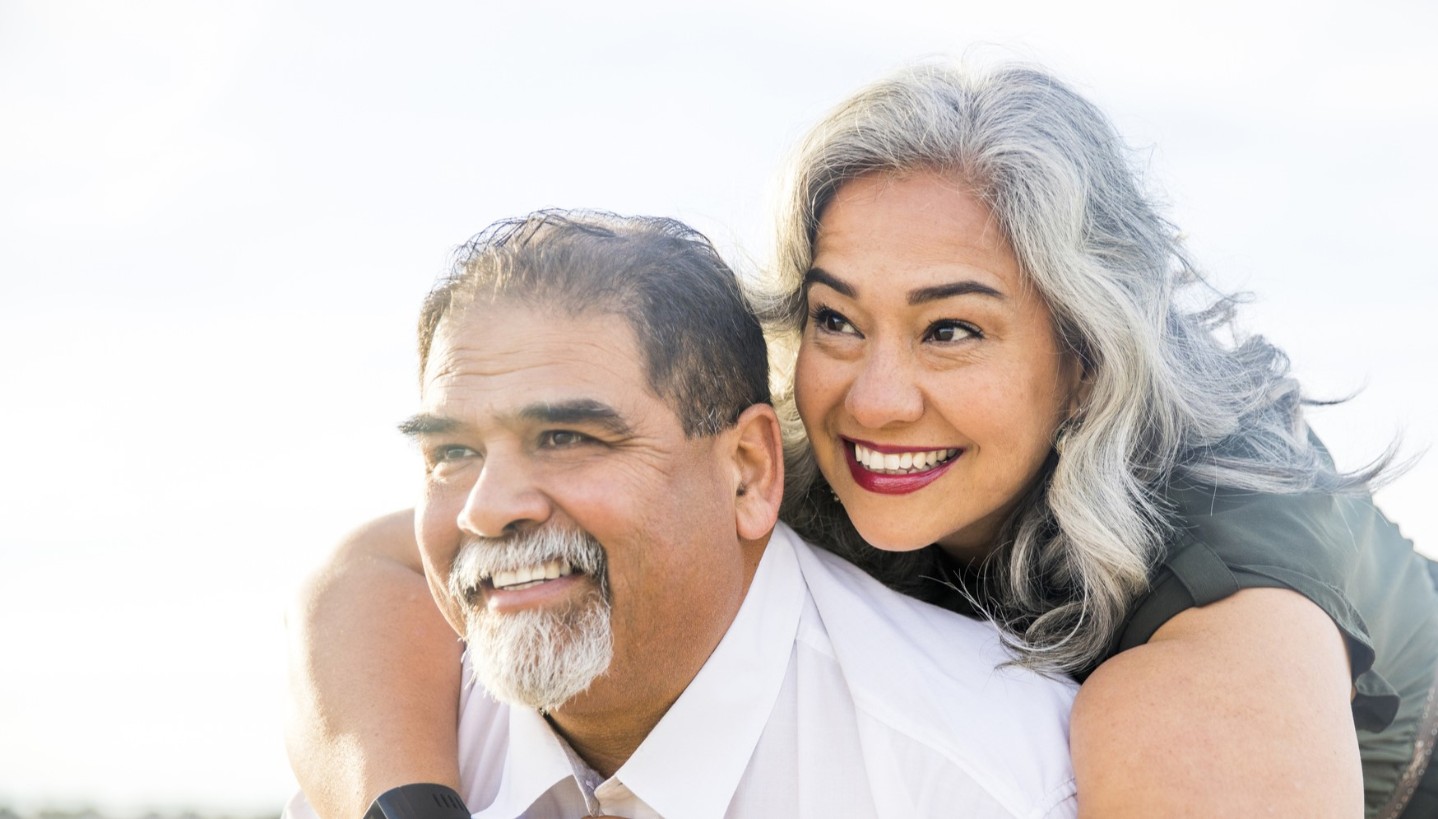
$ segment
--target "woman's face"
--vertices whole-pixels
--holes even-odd
[[[937,542],[960,560],[983,555],[1009,511],[1035,479],[1051,450],[1056,426],[1072,412],[1081,374],[1075,358],[1059,346],[1049,310],[1035,291],[1025,283],[1015,254],[985,205],[956,180],[932,172],[909,175],[869,174],[842,185],[822,215],[806,289],[809,316],[802,338],[795,374],[798,406],[819,466],[862,536],[875,547],[903,552]]]

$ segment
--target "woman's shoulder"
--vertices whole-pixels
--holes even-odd
[[[1366,493],[1267,493],[1189,484],[1173,486],[1167,494],[1173,525],[1164,552],[1152,573],[1149,591],[1138,599],[1113,639],[1109,656],[1146,642],[1157,629],[1180,612],[1224,599],[1244,588],[1282,588],[1298,592],[1321,608],[1338,626],[1348,644],[1354,681],[1362,681],[1395,630],[1402,631],[1433,607],[1434,592],[1424,561]],[[1355,715],[1371,726],[1389,721],[1397,702],[1387,684],[1370,679],[1371,696],[1360,696],[1355,702]],[[1407,602],[1402,610],[1396,610],[1392,592],[1401,589]]]
[[[1164,493],[1170,513],[1170,533],[1151,572],[1148,591],[1135,600],[1123,624],[1113,636],[1108,656],[1147,642],[1158,628],[1182,611],[1227,598],[1245,588],[1265,587],[1293,589],[1316,603],[1340,626],[1359,655],[1354,664],[1366,667],[1372,655],[1365,625],[1347,590],[1356,576],[1373,571],[1373,540],[1392,541],[1386,533],[1375,534],[1374,521],[1382,518],[1368,497],[1314,492],[1281,494],[1177,482]],[[1367,525],[1357,525],[1362,518],[1370,519]]]
[[[1186,551],[1200,543],[1226,565],[1236,568],[1267,566],[1300,573],[1333,587],[1342,587],[1368,545],[1362,533],[1370,529],[1376,517],[1381,517],[1366,494],[1342,495],[1316,491],[1293,493],[1258,492],[1228,487],[1176,484],[1165,495],[1171,512],[1171,532],[1156,571],[1176,570]],[[1368,525],[1355,528],[1356,522]]]

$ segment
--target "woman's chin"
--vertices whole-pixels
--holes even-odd
[[[893,552],[908,552],[918,550],[930,545],[935,541],[925,539],[915,540],[916,533],[912,527],[896,527],[870,528],[861,527],[856,524],[855,528],[866,543],[879,550]]]
[[[989,550],[990,538],[980,534],[976,525],[955,532],[941,526],[916,524],[912,519],[887,521],[869,520],[867,525],[860,525],[851,511],[850,518],[856,530],[866,543],[879,550],[891,552],[911,552],[937,544],[954,560],[964,562],[982,558]]]

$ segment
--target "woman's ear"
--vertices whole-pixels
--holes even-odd
[[[728,433],[734,442],[733,450],[736,527],[739,538],[745,542],[766,538],[777,522],[784,484],[782,444],[779,421],[773,407],[767,404],[756,404],[745,410]]]
[[[1071,354],[1069,365],[1071,369],[1071,385],[1065,418],[1074,419],[1080,414],[1088,402],[1093,384],[1093,369],[1084,355],[1076,352]]]

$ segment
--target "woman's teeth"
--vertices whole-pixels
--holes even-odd
[[[955,457],[961,451],[955,448],[897,453],[881,453],[856,443],[853,445],[855,460],[867,470],[883,474],[909,474],[928,470]]]
[[[490,579],[493,589],[516,590],[530,587],[546,581],[569,575],[573,572],[572,566],[566,561],[559,559],[553,559],[536,566],[522,567],[516,570],[496,572]]]

